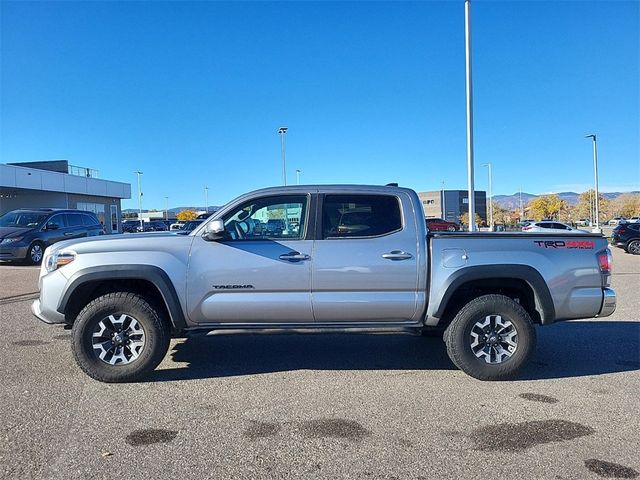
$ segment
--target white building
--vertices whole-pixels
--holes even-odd
[[[73,208],[94,212],[103,224],[107,233],[121,232],[121,200],[131,198],[131,184],[95,178],[98,173],[94,170],[72,166],[65,160],[6,164],[0,164],[0,215],[19,208]]]

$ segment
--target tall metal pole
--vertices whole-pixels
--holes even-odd
[[[446,208],[445,201],[445,183],[444,179],[441,183],[441,195],[442,215],[442,217],[446,222],[447,218]]]
[[[300,175],[301,171],[300,169],[296,169],[296,182],[298,186],[300,183]]]
[[[135,172],[134,172],[137,176],[138,193],[139,215],[139,219],[141,231],[144,231],[142,216],[142,207],[141,209],[142,201],[141,182],[141,178],[140,178],[143,173],[142,171],[137,171]]]
[[[490,230],[493,231],[493,227],[494,225],[493,220],[493,216],[492,193],[492,165],[490,162],[482,165],[488,167],[488,173],[489,207],[489,222]]]
[[[520,206],[520,221],[522,221],[524,216],[523,206],[522,199],[522,186],[520,186],[519,200]]]
[[[471,7],[470,0],[465,0],[465,46],[466,68],[466,89],[467,143],[468,192],[469,220],[469,232],[476,231],[475,218],[474,167],[473,134],[473,112],[472,89],[472,70],[471,37]]]
[[[166,196],[164,197],[165,201],[165,220],[168,220],[168,196]]]
[[[287,133],[288,127],[281,127],[277,130],[281,138],[281,149],[282,169],[282,173],[283,185],[287,186],[286,170],[286,166],[285,143],[285,134]]]
[[[206,186],[204,187],[205,195],[205,203],[206,213],[209,213],[208,196],[208,186]]]
[[[593,144],[594,175],[594,179],[595,189],[594,193],[595,217],[595,227],[592,231],[600,233],[599,216],[599,197],[598,174],[597,151],[597,140],[595,134],[590,134],[585,136],[585,138],[592,138]]]

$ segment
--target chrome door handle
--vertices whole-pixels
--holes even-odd
[[[403,260],[407,260],[413,258],[413,256],[409,253],[403,251],[395,250],[390,252],[382,254],[383,258],[395,261]]]
[[[294,251],[288,253],[280,255],[279,258],[282,260],[286,260],[292,262],[297,262],[310,259],[310,256],[306,254],[302,254],[298,252]]]
[[[63,234],[65,235],[63,236],[71,236],[75,234],[72,232],[67,232]]]

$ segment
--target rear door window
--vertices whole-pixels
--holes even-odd
[[[56,225],[57,228],[64,228],[68,226],[66,218],[66,215],[62,214],[56,214],[51,217],[47,222],[47,228],[51,228],[51,226]]]
[[[402,229],[402,217],[399,200],[396,196],[388,195],[325,195],[322,214],[322,238],[327,239],[331,238],[374,237],[388,234]]]
[[[69,227],[74,227],[83,226],[82,214],[69,213],[67,214],[66,215],[67,219],[67,223]]]
[[[97,218],[90,216],[92,215],[82,214],[82,216],[83,224],[87,226],[94,226],[99,224]]]

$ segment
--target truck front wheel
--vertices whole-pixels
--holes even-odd
[[[491,294],[473,299],[460,310],[446,330],[444,338],[446,343],[448,355],[456,366],[472,377],[482,380],[507,380],[515,378],[535,350],[536,333],[529,314],[515,301],[503,295]]]
[[[74,322],[72,332],[72,347],[75,358],[80,368],[90,377],[103,382],[129,382],[139,380],[155,368],[163,359],[168,349],[170,338],[170,329],[167,321],[160,317],[159,313],[141,296],[130,292],[114,292],[96,298],[83,308]]]

